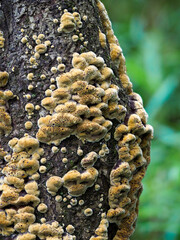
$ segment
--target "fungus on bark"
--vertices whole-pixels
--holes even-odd
[[[11,56],[19,67],[20,71],[13,64],[7,73],[4,69],[9,68],[4,56],[3,68],[0,72],[0,100],[0,134],[3,140],[3,148],[0,148],[0,160],[3,164],[0,185],[0,234],[6,239],[10,239],[12,235],[17,240],[33,240],[37,238],[50,240],[99,239],[126,240],[131,236],[135,227],[138,211],[139,197],[142,190],[142,180],[150,161],[149,148],[153,133],[152,127],[147,124],[147,114],[144,109],[141,97],[133,91],[132,85],[126,71],[125,59],[118,41],[113,32],[110,21],[104,6],[100,0],[92,1],[82,1],[82,4],[66,1],[59,2],[55,0],[52,7],[47,7],[50,2],[33,6],[33,1],[24,5],[26,10],[16,23],[17,33],[17,40],[12,33],[16,45],[12,45],[13,41],[9,42],[11,49],[18,48],[22,54],[22,58],[15,60],[12,55],[7,57],[11,63]],[[18,97],[13,101],[9,101],[10,109],[7,102],[15,96],[10,90],[4,90],[8,81],[9,76],[11,88],[16,90]],[[0,53],[4,54],[6,45],[2,32],[0,32]],[[15,88],[17,79],[22,79],[23,87]],[[20,113],[18,119],[14,111],[20,107]],[[28,18],[29,24],[22,20],[24,16]],[[71,222],[70,217],[75,216],[76,221]],[[8,109],[12,110],[12,122]],[[17,11],[12,10],[12,14],[21,14]],[[94,44],[91,40],[91,33],[93,37]],[[52,210],[57,214],[52,216]],[[19,6],[18,0],[15,5]],[[31,84],[27,85],[30,80]]]

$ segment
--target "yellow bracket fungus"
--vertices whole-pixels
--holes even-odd
[[[149,157],[146,151],[153,134],[152,126],[146,125],[147,119],[147,114],[144,109],[141,97],[132,91],[132,84],[126,72],[125,58],[124,58],[121,47],[119,45],[118,41],[113,32],[109,18],[105,8],[100,0],[96,0],[96,1],[103,26],[106,34],[108,44],[109,42],[111,59],[118,69],[120,81],[124,89],[129,96],[130,108],[130,115],[126,116],[126,110],[122,108],[122,120],[124,120],[125,115],[127,124],[121,124],[116,127],[114,134],[115,141],[118,141],[118,151],[119,159],[113,168],[110,175],[110,181],[111,185],[108,196],[110,208],[107,213],[107,217],[110,222],[116,223],[118,227],[118,231],[113,239],[128,239],[133,233],[138,212],[138,198],[141,192],[142,188],[141,182],[144,176],[149,161]],[[116,107],[110,104],[109,111],[110,113],[112,108],[112,115],[115,108]]]
[[[63,178],[64,184],[62,185],[68,189],[68,193],[72,196],[80,196],[86,192],[87,188],[93,186],[98,176],[98,172],[95,168],[91,167],[92,168],[88,168],[85,172],[81,173],[76,170],[71,170],[64,175]]]
[[[101,218],[102,218],[98,227],[95,231],[95,235],[97,236],[93,236],[89,239],[92,240],[108,240],[108,229],[109,223],[106,217],[106,215],[105,217],[103,213],[101,216]]]
[[[84,215],[88,217],[91,216],[92,216],[93,212],[94,211],[90,208],[86,208],[84,211]]]
[[[9,135],[10,131],[11,133],[12,128],[11,123],[11,119],[10,115],[6,112],[6,104],[10,99],[14,98],[14,97],[13,93],[9,90],[3,91],[0,90],[0,136],[5,135],[5,136]],[[7,77],[7,75],[8,74],[4,73],[2,75]],[[1,80],[0,82],[1,84]]]
[[[43,203],[40,203],[37,208],[37,210],[41,213],[46,213],[48,209],[47,205]]]
[[[70,13],[69,12],[65,12],[62,16],[61,19],[60,30],[66,32],[64,33],[69,33],[73,31],[74,30],[76,25],[75,24],[74,16]]]
[[[102,47],[105,48],[106,46],[106,35],[104,33],[103,34],[99,28],[99,40]]]
[[[0,206],[2,210],[0,213],[0,219],[3,221],[0,221],[0,233],[4,236],[8,236],[12,234],[16,231],[20,233],[17,237],[17,239],[34,239],[34,235],[27,232],[30,225],[34,223],[36,218],[34,214],[34,208],[39,204],[40,200],[38,197],[39,196],[38,183],[34,180],[30,180],[30,176],[36,173],[39,168],[39,164],[38,160],[44,151],[39,147],[39,142],[34,138],[26,134],[21,139],[15,138],[9,141],[9,145],[13,151],[12,155],[9,155],[8,164],[3,168],[2,172],[5,176],[2,183],[1,188],[2,193],[0,197]],[[11,209],[10,206],[14,206],[16,208]],[[22,190],[26,193],[21,194]]]
[[[61,16],[60,23],[60,27],[58,28],[58,32],[62,32],[69,33],[73,32],[76,28],[81,28],[82,26],[81,18],[79,13],[77,12],[73,12],[73,14],[69,12],[63,12],[65,13]]]
[[[60,226],[58,222],[52,222],[51,224],[47,223],[39,224],[40,223],[35,223],[30,225],[28,231],[32,234],[33,234],[37,236],[41,239],[52,240],[65,239],[69,240],[73,240],[73,236],[68,233],[64,234],[64,231],[62,226]]]
[[[25,106],[25,110],[27,111],[29,115],[33,115],[32,114],[34,110],[34,105],[31,103],[27,103]]]
[[[81,160],[81,164],[84,169],[85,167],[85,169],[93,166],[97,159],[98,158],[98,154],[95,152],[91,152],[89,153]]]
[[[110,47],[111,64],[116,68],[115,72],[119,74],[120,86],[116,86],[116,77],[112,69],[106,65],[105,60],[93,52],[73,53],[72,60],[72,69],[64,73],[66,66],[62,62],[62,58],[57,55],[57,66],[51,66],[48,73],[40,72],[40,80],[49,79],[49,72],[54,77],[50,79],[51,85],[45,92],[45,97],[41,102],[42,107],[48,111],[47,115],[42,114],[38,122],[38,131],[35,138],[25,134],[21,139],[15,138],[11,139],[8,144],[12,150],[12,154],[8,154],[0,147],[0,159],[4,159],[7,163],[2,170],[3,176],[0,185],[1,194],[0,199],[0,234],[5,237],[18,232],[17,240],[33,240],[38,239],[55,240],[63,239],[74,240],[76,236],[72,236],[75,230],[74,226],[68,224],[65,231],[58,222],[52,221],[46,222],[46,218],[41,218],[41,224],[36,222],[35,209],[42,214],[48,212],[48,206],[39,199],[40,193],[37,182],[41,174],[46,172],[48,168],[44,165],[39,165],[39,161],[45,165],[47,158],[40,158],[44,153],[43,149],[39,147],[39,142],[58,145],[65,139],[73,135],[83,142],[100,142],[98,154],[92,150],[81,158],[81,166],[84,170],[69,170],[62,176],[50,176],[46,182],[47,192],[55,197],[57,206],[61,201],[69,209],[78,204],[82,206],[85,202],[72,197],[82,196],[92,185],[95,192],[103,188],[98,184],[95,185],[99,172],[94,166],[99,157],[102,162],[110,150],[104,142],[109,141],[111,137],[110,130],[115,122],[114,138],[117,142],[117,147],[118,160],[110,171],[110,185],[108,193],[109,209],[106,214],[102,214],[100,223],[90,240],[108,240],[108,223],[115,223],[118,229],[113,239],[128,239],[133,232],[138,212],[139,196],[142,190],[142,180],[150,160],[148,151],[149,143],[152,138],[153,130],[151,126],[147,124],[147,114],[143,107],[142,97],[133,92],[132,85],[126,71],[125,59],[118,41],[113,32],[106,10],[100,0],[96,0],[103,28],[103,32],[99,29],[99,41],[102,48]],[[83,41],[85,36],[78,30],[82,27],[81,17],[74,7],[72,14],[65,9],[60,20],[60,25],[57,31],[70,34],[74,45],[78,40]],[[34,41],[32,45],[28,42],[29,36],[25,36],[20,40],[27,47],[26,54],[32,53],[29,59],[32,68],[36,68],[41,55],[49,56],[47,52],[48,47],[54,48],[50,41],[45,39],[45,34],[31,36]],[[12,129],[10,116],[6,111],[6,104],[8,100],[13,98],[13,93],[9,91],[0,91],[0,135],[8,135]],[[39,111],[41,106],[30,103],[25,104],[25,110],[31,118],[35,110]],[[59,154],[63,155],[61,161],[68,167],[69,158],[66,147],[62,147]],[[9,76],[7,72],[0,72],[0,87],[5,87]],[[86,206],[81,213],[88,217],[93,214],[93,209]],[[122,105],[121,90],[128,96],[127,104]],[[70,195],[57,195],[61,187],[65,187]],[[29,72],[26,77],[30,82],[35,79],[34,73]],[[4,40],[3,35],[0,31],[0,48],[4,48]],[[101,209],[103,205],[104,197],[102,194],[97,206]],[[26,129],[32,129],[32,122],[28,121],[24,124]],[[59,151],[58,147],[51,147],[53,155]],[[77,156],[83,156],[83,150],[78,147]],[[35,86],[30,84],[27,90],[32,90]],[[31,99],[31,95],[25,94],[27,100]],[[82,16],[83,21],[87,21],[87,16]],[[81,45],[87,46],[88,40]],[[53,23],[58,23],[58,19],[54,19]]]
[[[38,44],[35,48],[35,52],[36,52],[40,54],[44,54],[47,50],[47,46],[44,44]]]
[[[47,191],[52,195],[54,196],[62,186],[63,185],[63,181],[61,177],[55,176],[53,176],[49,178],[46,182]]]
[[[4,32],[0,31],[0,48],[4,48],[4,46],[5,38],[3,37],[3,33]]]
[[[48,110],[53,116],[48,115],[45,117],[40,118],[38,122],[39,128],[37,135],[39,141],[50,144],[53,143],[57,145],[64,139],[71,135],[75,135],[83,141],[89,141],[91,142],[98,141],[104,137],[110,129],[113,123],[105,118],[116,119],[121,122],[125,118],[126,108],[119,104],[119,99],[118,94],[119,88],[111,83],[111,79],[113,76],[113,71],[105,65],[103,58],[97,57],[95,53],[89,52],[80,54],[76,53],[73,55],[72,64],[74,68],[68,72],[61,75],[56,78],[58,89],[52,92],[51,96],[47,97],[42,100],[42,106]],[[99,86],[95,86],[98,82]],[[89,119],[93,117],[90,121]]]
[[[8,82],[9,74],[6,72],[1,72],[0,70],[0,87],[2,87],[6,86],[7,82]]]

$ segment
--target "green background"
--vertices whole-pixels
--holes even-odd
[[[144,105],[149,115],[149,122],[154,128],[154,139],[152,143],[151,160],[147,173],[143,181],[144,186],[144,190],[141,196],[139,216],[135,233],[131,238],[133,240],[180,240],[180,96],[179,98],[180,90],[180,0],[104,0],[103,1],[109,14],[115,34],[118,38],[126,59],[127,71],[133,85],[134,91],[140,94],[144,101]]]

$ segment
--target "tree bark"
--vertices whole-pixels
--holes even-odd
[[[142,190],[141,182],[150,159],[149,152],[152,130],[150,126],[146,124],[146,114],[142,106],[140,96],[134,93],[126,73],[125,64],[122,52],[110,26],[107,15],[103,6],[99,1],[89,0],[1,0],[0,11],[0,29],[5,47],[0,48],[0,72],[7,72],[9,76],[8,83],[0,88],[0,118],[0,160],[1,167],[0,204],[1,208],[0,217],[0,239],[8,240],[13,239],[23,240],[30,239],[76,239],[80,240],[93,239],[128,239],[134,230],[138,211],[139,196]],[[58,78],[67,73],[72,69],[80,70],[85,74],[87,66],[94,66],[96,77],[90,79],[86,87],[94,87],[94,92],[86,93],[78,91],[74,94],[71,86],[65,87],[66,83],[59,82]],[[38,120],[49,116],[53,121],[56,115],[55,107],[64,105],[68,102],[85,105],[89,109],[96,106],[95,113],[86,113],[76,116],[79,122],[75,124],[70,121],[75,115],[67,115],[67,125],[64,113],[71,114],[67,110],[59,115],[57,132],[50,122],[43,128]],[[39,169],[32,173],[27,173],[32,167],[23,167],[19,165],[20,159],[14,161],[16,154],[22,158],[23,152],[32,162],[36,152]],[[54,108],[47,104],[43,104],[42,100],[49,97],[51,101],[55,101],[53,95],[56,90],[61,88],[70,90],[70,98],[60,97]],[[56,175],[61,178],[64,185],[60,187],[55,191],[48,190],[47,180]],[[37,182],[39,195],[27,189],[28,183]],[[66,183],[65,176],[73,170],[79,177]],[[81,193],[74,193],[69,186],[80,184],[83,189]],[[99,172],[97,176],[90,180],[84,175],[91,170]],[[20,201],[20,197],[24,197],[28,195],[37,197],[37,201]],[[90,125],[99,117],[103,117],[105,123],[101,124],[96,123],[97,130]],[[21,170],[25,172],[25,177],[20,177],[11,171],[14,163],[18,175]],[[42,53],[35,47],[41,43],[47,49]],[[41,202],[48,206],[45,212],[38,207]],[[90,152],[96,152],[96,160],[88,158]],[[33,138],[39,145],[34,148],[29,142]],[[64,137],[59,133],[65,129],[71,132]],[[92,59],[80,54],[94,52]],[[83,167],[82,159],[91,162],[89,166]],[[14,96],[6,97],[7,90],[11,90]],[[47,129],[46,136],[41,137],[42,129]],[[108,66],[108,78],[102,71]],[[21,187],[14,182],[24,179]],[[106,107],[97,109],[100,103],[105,103]],[[18,197],[12,198],[12,192],[17,192]],[[97,94],[97,88],[102,90],[102,95]],[[11,216],[7,214],[9,209],[14,211]],[[81,66],[81,61],[85,61],[86,67]],[[8,118],[13,122],[7,127]],[[35,223],[39,223],[38,230],[34,227]],[[23,209],[28,206],[32,209],[29,211]],[[87,119],[89,124],[81,126]],[[102,75],[99,81],[97,74]],[[58,230],[57,224],[63,228]],[[27,213],[31,214],[32,222]],[[102,86],[102,80],[107,86]],[[99,100],[93,100],[96,95]],[[112,218],[110,210],[114,211]],[[109,74],[111,69],[114,74]],[[110,123],[110,127],[104,126]],[[20,217],[22,210],[24,215]],[[44,230],[40,229],[44,226]]]

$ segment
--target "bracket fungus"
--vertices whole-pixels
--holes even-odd
[[[94,215],[93,214],[93,210],[90,208],[86,208],[84,211],[84,215],[87,217]]]
[[[71,13],[67,11],[65,11],[63,15],[61,17],[60,22],[60,26],[57,30],[59,31],[57,32],[62,32],[69,33],[73,32],[76,28],[80,28],[82,27],[82,23],[80,15],[78,12],[75,12]]]
[[[36,52],[40,54],[44,54],[47,50],[47,46],[44,44],[38,44],[35,48],[35,52]]]
[[[9,74],[6,72],[0,72],[0,87],[2,87],[6,86],[7,82],[8,82]]]
[[[46,182],[47,191],[52,195],[55,196],[53,195],[57,195],[56,194],[63,184],[63,181],[61,177],[55,176],[53,176],[49,178]]]
[[[5,39],[3,35],[3,33],[4,32],[0,31],[0,48],[4,48],[4,45]]]
[[[0,223],[1,234],[4,236],[8,236],[15,232],[23,233],[27,231],[29,226],[34,223],[36,218],[34,212],[34,208],[39,204],[40,200],[38,197],[39,195],[38,184],[34,181],[28,180],[30,175],[31,176],[38,171],[39,165],[38,160],[40,157],[41,149],[39,148],[39,144],[36,139],[27,135],[19,139],[15,138],[9,141],[9,146],[12,148],[13,152],[9,159],[8,164],[3,168],[2,172],[5,176],[1,188],[2,193],[0,197],[0,205],[2,209],[1,214],[5,216],[5,221],[12,218],[8,218],[7,212],[13,216],[11,222],[6,225]],[[25,235],[19,235],[18,238],[23,239]],[[9,207],[14,206],[11,212],[10,209],[5,207]],[[25,195],[20,193],[25,192]],[[6,215],[3,214],[6,213]]]
[[[8,100],[13,99],[14,97],[13,93],[9,90],[1,91],[0,89],[0,136],[4,136],[2,135],[8,136],[10,133],[12,129],[11,123],[12,124],[11,118],[9,114],[6,110],[6,107]],[[6,85],[8,78],[8,74],[5,72],[0,72],[0,85],[1,83],[4,87]]]
[[[105,48],[107,46],[106,41],[106,35],[104,33],[103,34],[99,28],[99,40],[102,47]]]
[[[53,1],[53,8],[43,8],[42,14],[36,13],[36,9],[42,8],[44,4],[34,7],[31,2],[25,14],[35,11],[33,16],[27,16],[31,24],[27,25],[19,20],[20,31],[19,44],[15,44],[24,51],[24,55],[17,62],[23,59],[21,67],[23,74],[19,73],[23,80],[29,83],[25,90],[18,86],[17,92],[20,108],[20,117],[16,119],[13,114],[13,122],[8,111],[17,107],[17,102],[9,101],[10,108],[7,101],[13,99],[15,95],[9,90],[4,90],[8,82],[9,74],[4,70],[0,71],[0,105],[0,136],[4,141],[0,150],[0,160],[2,164],[0,183],[0,233],[4,238],[8,237],[17,240],[72,240],[79,239],[102,240],[128,240],[134,231],[138,213],[139,198],[142,191],[142,181],[150,160],[149,152],[151,140],[153,136],[153,128],[147,124],[148,115],[144,109],[141,97],[133,91],[133,86],[127,74],[125,60],[122,50],[114,33],[104,5],[99,0],[95,0],[92,5],[91,1],[82,1],[82,4],[74,3],[70,7],[69,1],[58,1]],[[11,66],[12,72],[8,85],[13,86],[18,71],[16,66]],[[0,31],[0,48],[4,48],[4,35]],[[92,8],[83,10],[84,2]],[[92,44],[90,30],[96,43]],[[74,216],[75,222],[70,222],[70,216]],[[27,129],[32,135],[27,134]],[[43,18],[40,22],[39,16]],[[90,15],[96,12],[95,16]],[[85,224],[85,231],[82,222]]]
[[[87,154],[81,161],[81,163],[82,167],[86,169],[87,168],[92,167],[95,163],[98,157],[98,154],[95,152],[91,152]]]
[[[73,68],[68,72],[57,77],[57,83],[58,89],[52,92],[52,96],[44,98],[42,101],[42,106],[48,110],[53,116],[48,115],[39,119],[38,126],[39,124],[39,130],[37,134],[37,137],[39,141],[50,144],[52,143],[59,145],[61,141],[71,135],[75,135],[83,141],[89,141],[91,142],[98,141],[103,138],[112,127],[112,123],[109,119],[116,119],[119,121],[123,120],[125,116],[126,110],[122,105],[118,104],[119,99],[118,94],[119,88],[111,83],[111,79],[113,75],[113,71],[109,68],[105,66],[103,58],[97,57],[95,53],[91,52],[87,52],[80,55],[78,53],[74,54],[72,61]],[[99,86],[100,87],[95,87],[95,79]],[[57,133],[52,136],[52,131]],[[90,121],[89,119],[93,117]]]
[[[72,196],[76,196],[75,197],[83,195],[89,187],[93,186],[98,176],[98,172],[95,168],[91,167],[92,168],[89,168],[85,171],[81,173],[76,170],[71,170],[64,175],[63,178],[64,184],[62,185],[68,189],[68,193]]]
[[[101,214],[101,219],[100,223],[98,227],[95,231],[95,236],[93,236],[89,239],[92,240],[99,240],[103,239],[104,240],[108,240],[108,231],[109,223],[106,217],[106,214],[102,213],[104,214]]]

